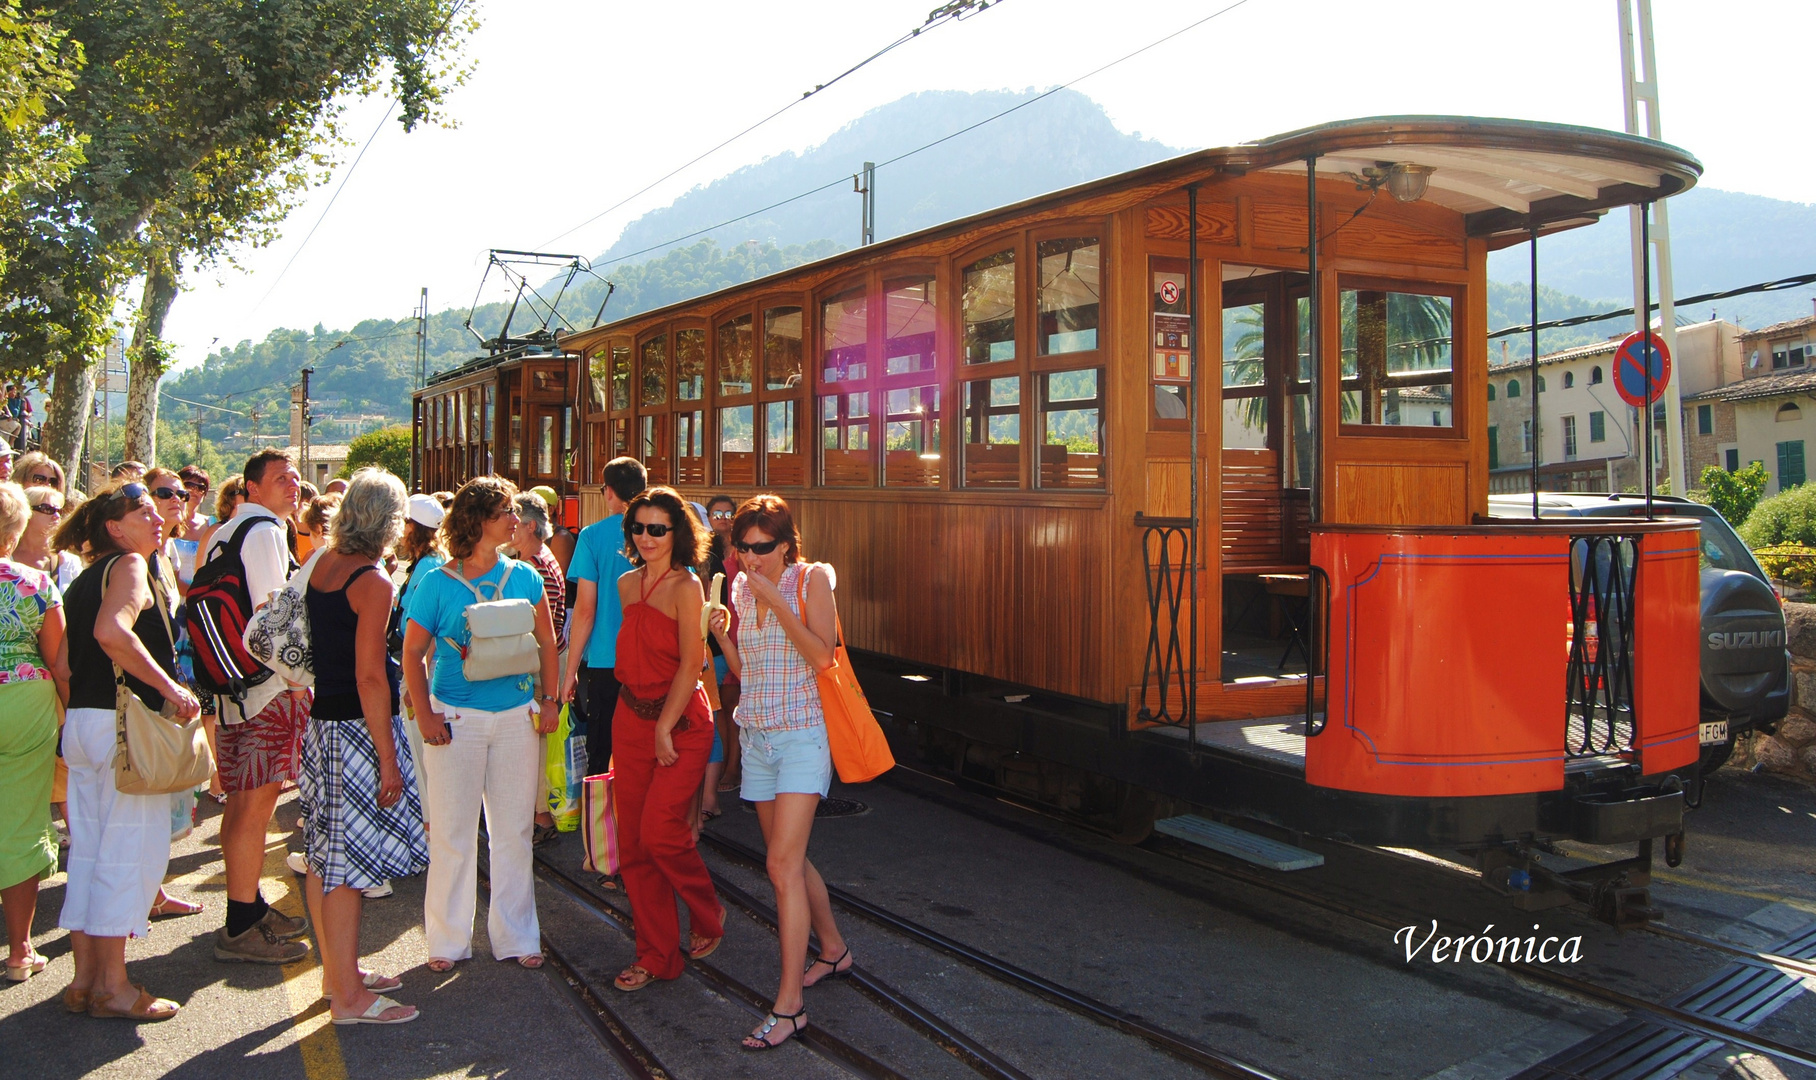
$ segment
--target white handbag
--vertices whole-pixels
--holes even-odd
[[[540,666],[540,647],[534,635],[535,605],[524,598],[501,599],[503,590],[512,568],[508,568],[493,588],[492,598],[488,600],[480,588],[463,576],[455,566],[445,565],[439,569],[472,591],[477,601],[463,609],[471,640],[465,649],[450,638],[442,638],[461,656],[463,677],[470,683],[534,673]]]
[[[272,598],[270,602],[255,611],[248,621],[242,640],[251,656],[292,684],[313,687],[314,680],[310,625],[306,598],[313,569],[327,548],[315,552]]]

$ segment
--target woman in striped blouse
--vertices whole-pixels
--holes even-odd
[[[711,629],[743,690],[733,716],[740,730],[743,767],[741,796],[755,804],[767,849],[767,869],[776,892],[781,956],[780,986],[770,1016],[740,1044],[747,1050],[767,1050],[786,1041],[806,1026],[803,988],[849,972],[854,962],[835,922],[823,879],[805,856],[817,805],[828,792],[832,769],[816,673],[832,666],[837,636],[832,567],[799,562],[799,534],[786,502],[766,493],[743,502],[734,518],[731,535],[741,571],[730,589],[739,624],[734,637],[725,611],[714,612]],[[821,954],[810,965],[806,959],[809,926],[820,938]]]

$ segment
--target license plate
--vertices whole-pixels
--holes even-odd
[[[1723,744],[1728,740],[1729,725],[1727,721],[1705,722],[1699,725],[1699,741],[1701,745]]]

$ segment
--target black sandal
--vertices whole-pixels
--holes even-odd
[[[851,956],[851,950],[849,946],[836,960],[828,960],[821,956],[817,956],[808,966],[805,972],[811,972],[816,965],[825,964],[833,969],[832,973],[818,979],[813,983],[804,985],[813,986],[829,980],[848,977],[855,965],[841,969],[837,966]]]
[[[558,839],[560,835],[558,827],[554,825],[538,825],[534,826],[532,837],[532,847],[538,847],[543,846]]]
[[[770,1012],[759,1030],[748,1035],[740,1042],[741,1048],[747,1051],[757,1052],[775,1049],[798,1035],[803,1025],[801,1019],[806,1013],[805,1007],[793,1014]],[[788,1020],[791,1025],[791,1032],[783,1040],[773,1043],[768,1041],[767,1036],[782,1020]]]

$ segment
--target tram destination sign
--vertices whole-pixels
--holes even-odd
[[[1616,391],[1622,399],[1635,408],[1646,406],[1658,400],[1670,380],[1672,371],[1671,358],[1663,340],[1656,333],[1635,331],[1623,340],[1615,352],[1614,367],[1614,382]],[[1650,383],[1648,388],[1648,367],[1650,371]]]

